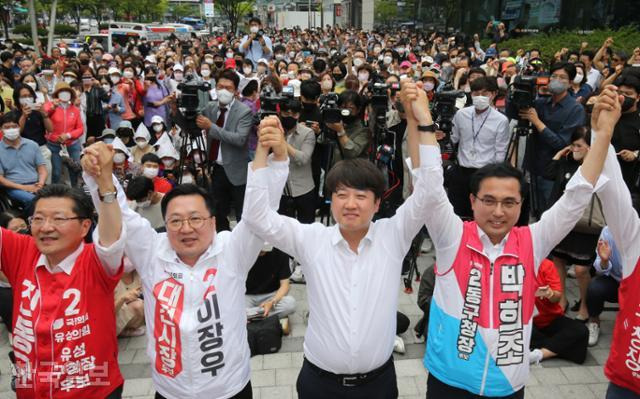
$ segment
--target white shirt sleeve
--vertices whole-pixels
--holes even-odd
[[[503,117],[497,128],[497,132],[495,146],[495,158],[494,162],[499,163],[504,162],[507,155],[508,148],[511,138],[508,119]]]
[[[118,240],[108,247],[101,246],[99,238],[98,227],[95,228],[92,236],[96,253],[101,263],[108,275],[112,276],[116,274],[121,266],[124,253],[125,246],[127,239],[126,226],[123,222]]]
[[[429,185],[424,206],[426,211],[425,216],[425,223],[435,248],[438,268],[438,274],[442,274],[449,270],[455,259],[462,238],[463,228],[463,222],[454,212],[453,207],[449,201],[443,185],[444,181],[441,156],[439,147],[429,145],[421,155],[421,162],[425,162],[425,183]]]
[[[560,198],[552,207],[543,213],[539,221],[530,226],[532,238],[534,254],[534,265],[536,273],[541,262],[560,241],[573,229],[591,200],[593,191],[598,191],[608,180],[604,175],[599,178],[595,189],[582,175],[581,166],[567,184],[564,194]]]
[[[604,216],[609,230],[620,254],[622,265],[623,279],[632,274],[640,256],[640,218],[632,206],[631,195],[623,179],[620,167],[614,148],[610,145],[602,174],[612,180],[597,194],[602,202]]]

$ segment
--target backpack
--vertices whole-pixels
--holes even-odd
[[[283,333],[281,324],[277,315],[271,315],[264,319],[253,320],[247,324],[247,334],[251,355],[252,356],[264,354],[276,353],[280,350],[282,343],[282,337]]]

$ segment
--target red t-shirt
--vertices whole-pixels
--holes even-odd
[[[564,311],[562,307],[559,303],[553,303],[546,299],[536,297],[535,301],[535,305],[539,312],[540,313],[533,318],[534,325],[538,328],[543,328],[549,325],[554,320],[559,317],[564,315]],[[537,279],[539,286],[549,285],[552,290],[562,292],[563,290],[559,275],[553,262],[547,259],[544,259],[541,264],[538,272]]]
[[[168,193],[173,187],[169,181],[165,178],[160,176],[153,178],[154,187],[154,191],[164,194]]]
[[[70,276],[63,272],[53,274],[44,267],[36,267],[40,255],[33,238],[2,229],[1,234],[0,266],[13,288],[13,345],[18,376],[16,381],[17,395],[19,399],[53,398],[60,399],[83,398],[104,398],[124,382],[117,363],[118,347],[116,336],[114,301],[114,290],[121,276],[122,269],[114,276],[109,276],[98,259],[93,244],[85,244],[73,267]]]

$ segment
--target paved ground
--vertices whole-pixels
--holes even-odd
[[[603,315],[601,338],[597,346],[590,348],[585,364],[580,366],[565,361],[557,360],[546,361],[540,366],[533,366],[526,390],[526,397],[537,399],[587,399],[604,398],[607,385],[607,381],[603,373],[603,366],[608,355],[615,312],[606,310]],[[291,291],[298,303],[297,312],[291,316],[292,332],[290,336],[284,338],[281,351],[277,354],[253,357],[251,362],[252,370],[252,382],[255,399],[289,399],[296,398],[295,383],[302,361],[302,342],[306,327],[303,321],[303,316],[308,309],[305,286],[294,284]],[[424,343],[417,343],[411,332],[414,324],[420,318],[421,313],[416,304],[418,283],[414,281],[414,294],[408,295],[401,291],[399,295],[399,310],[411,318],[411,328],[403,337],[406,344],[406,353],[402,355],[394,355],[400,395],[403,399],[425,398],[427,373],[421,362],[424,352]],[[145,352],[146,337],[119,339],[119,360],[125,380],[124,397],[128,399],[140,399],[153,398],[154,391],[150,377],[150,362]],[[14,394],[9,390],[10,370],[7,354],[9,350],[6,331],[0,333],[0,399],[16,398]],[[422,270],[433,263],[433,255],[429,253],[419,257],[419,268]],[[569,295],[572,302],[577,296],[577,287],[574,280],[569,280]]]

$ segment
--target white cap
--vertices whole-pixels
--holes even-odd
[[[148,142],[150,139],[150,134],[144,123],[141,123],[136,130],[134,134],[134,141],[138,138],[143,138]]]
[[[424,56],[422,57],[421,58],[421,62],[428,62],[429,64],[433,64],[434,62],[433,58],[430,56]]]
[[[259,59],[257,62],[257,64],[262,64],[260,63],[267,65],[268,65],[268,63],[267,59],[263,58]]]
[[[154,115],[151,119],[151,124],[160,123],[164,123],[164,119],[159,115]]]
[[[145,57],[144,61],[151,62],[149,63],[155,64],[157,61],[155,56],[153,55],[149,55]]]
[[[173,71],[180,70],[180,71],[184,71],[184,67],[181,64],[177,63],[173,65]]]
[[[111,75],[116,74],[121,75],[121,71],[117,68],[115,67],[110,67],[108,70],[108,75]]]
[[[134,160],[133,159],[129,150],[119,137],[117,137],[113,140],[112,145],[114,150],[119,150],[125,153],[126,156],[130,163]]]

